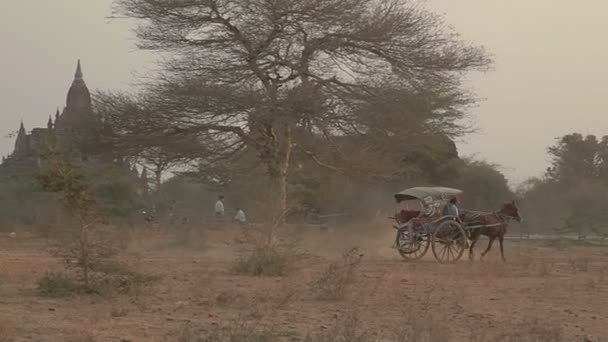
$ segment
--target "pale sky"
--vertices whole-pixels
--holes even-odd
[[[492,72],[470,76],[470,86],[484,99],[474,111],[481,132],[459,143],[460,154],[473,155],[501,165],[502,170],[514,184],[529,177],[541,175],[547,164],[546,147],[554,142],[554,138],[575,131],[600,135],[608,135],[608,111],[603,101],[608,99],[608,47],[606,35],[608,31],[608,0],[428,0],[429,6],[444,14],[447,20],[467,40],[484,45],[495,57],[496,62]],[[127,89],[134,84],[134,73],[143,74],[153,66],[151,56],[136,50],[133,36],[127,21],[109,21],[111,0],[26,0],[12,1],[0,0],[0,154],[11,152],[14,141],[3,136],[17,129],[22,118],[27,128],[44,127],[49,115],[65,104],[65,97],[73,76],[77,58],[82,60],[85,79],[90,89]]]

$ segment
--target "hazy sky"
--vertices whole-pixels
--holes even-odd
[[[484,100],[474,111],[481,132],[459,143],[461,154],[471,154],[502,165],[504,172],[513,183],[541,174],[547,165],[546,147],[554,142],[555,137],[575,131],[600,135],[608,134],[608,112],[603,101],[608,99],[608,46],[606,42],[608,2],[604,0],[429,0],[429,6],[444,14],[447,20],[466,39],[486,46],[496,59],[494,70],[484,74],[472,75],[470,84]],[[107,21],[112,0],[30,0],[8,1],[1,0],[0,5],[0,155],[12,150],[13,140],[3,136],[18,128],[19,122],[23,118],[27,128],[42,127],[57,107],[65,105],[65,95],[72,80],[77,58],[81,59],[88,88],[114,89],[131,87],[134,73],[142,73],[152,66],[151,57],[135,49],[133,35],[126,21]]]

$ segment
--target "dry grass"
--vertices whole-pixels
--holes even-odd
[[[83,292],[82,286],[75,282],[72,277],[70,277],[64,273],[60,272],[47,272],[44,276],[37,281],[37,291],[44,296],[51,297],[64,297]]]
[[[351,248],[342,254],[341,260],[330,263],[322,273],[315,279],[311,285],[311,288],[317,299],[326,300],[339,300],[345,297],[347,287],[353,280],[356,270],[360,264],[363,256],[359,248]]]
[[[304,338],[303,342],[373,342],[374,339],[370,333],[361,327],[361,322],[358,315],[355,311],[351,311],[346,317],[345,319],[328,329],[317,332],[310,333]]]
[[[279,247],[271,245],[265,246],[258,246],[249,254],[239,258],[233,268],[237,274],[253,276],[283,276],[287,274],[293,261],[292,255]]]
[[[236,320],[222,326],[217,326],[209,331],[204,332],[195,330],[191,323],[186,323],[178,334],[177,339],[169,337],[165,337],[165,341],[192,342],[278,342],[281,334],[276,328],[268,327],[263,326],[260,322],[249,322],[242,320]]]
[[[573,272],[575,273],[584,272],[588,272],[589,270],[589,265],[590,261],[588,257],[571,257],[569,258],[568,259],[568,264]]]
[[[17,326],[15,322],[11,319],[9,319],[5,317],[6,318],[0,318],[0,342],[11,342],[15,340],[17,336]]]
[[[326,234],[315,240],[304,234],[301,246],[313,255],[289,265],[285,277],[242,277],[226,270],[235,265],[230,257],[248,245],[228,245],[234,232],[216,231],[209,233],[205,250],[184,252],[166,248],[167,241],[152,241],[136,255],[128,254],[97,267],[101,273],[115,275],[121,281],[105,283],[111,295],[75,296],[65,299],[28,296],[42,270],[61,270],[61,260],[47,255],[30,240],[15,250],[4,250],[7,257],[1,259],[0,303],[6,316],[19,318],[19,325],[0,324],[0,334],[23,340],[100,341],[118,340],[143,341],[272,341],[320,341],[396,341],[443,342],[578,341],[589,335],[592,342],[603,336],[606,307],[599,301],[607,292],[608,267],[600,248],[574,247],[565,254],[538,244],[511,243],[507,246],[510,257],[506,264],[494,257],[482,262],[462,262],[452,265],[441,265],[429,258],[413,263],[402,263],[386,243],[359,244],[366,255],[365,263],[360,260],[358,252],[339,254],[340,250],[359,241],[352,234],[346,242],[337,236],[333,242]],[[331,296],[320,296],[315,283],[333,284],[324,287]],[[147,282],[142,280],[154,274],[163,274],[162,280]],[[318,298],[338,298],[342,300],[314,300]],[[276,240],[275,246],[288,246]],[[83,325],[83,319],[93,320]],[[542,321],[533,321],[541,315]]]
[[[537,320],[535,320],[528,323],[520,324],[510,328],[501,333],[479,331],[481,332],[472,333],[469,339],[470,342],[564,342],[569,341],[564,337],[561,327],[550,324],[542,323]]]

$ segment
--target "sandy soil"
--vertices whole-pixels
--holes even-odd
[[[393,232],[387,227],[323,233],[311,228],[298,235],[300,251],[305,253],[286,277],[254,277],[238,275],[231,271],[235,260],[245,247],[234,240],[243,235],[235,230],[207,232],[205,236],[188,239],[187,246],[177,246],[172,235],[158,236],[153,233],[132,234],[128,240],[129,247],[122,257],[140,273],[160,276],[159,280],[143,286],[130,294],[98,295],[76,295],[65,298],[46,298],[36,292],[36,281],[47,272],[64,270],[61,260],[50,255],[47,240],[20,233],[15,240],[5,235],[0,236],[0,341],[195,341],[191,336],[202,336],[223,327],[251,325],[271,330],[287,341],[299,341],[312,332],[346,330],[366,335],[369,341],[409,340],[395,338],[400,331],[430,333],[429,341],[494,341],[503,336],[502,341],[522,341],[524,336],[536,341],[608,341],[608,248],[578,246],[552,247],[542,242],[506,242],[507,264],[500,262],[496,248],[482,261],[464,261],[451,265],[438,264],[430,254],[419,262],[404,262],[390,246]],[[316,299],[311,284],[330,263],[339,260],[343,250],[359,246],[364,256],[343,299],[331,301]],[[481,240],[478,251],[485,247],[486,240]]]

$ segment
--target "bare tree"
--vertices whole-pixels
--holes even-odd
[[[297,134],[304,133],[322,138],[351,134],[365,138],[372,129],[371,125],[382,121],[382,113],[373,112],[375,119],[361,112],[382,95],[387,85],[404,93],[415,93],[428,88],[458,89],[463,72],[485,68],[492,62],[481,48],[466,44],[442,22],[442,18],[427,11],[413,1],[397,0],[115,0],[116,14],[142,20],[137,32],[140,48],[158,51],[169,57],[164,62],[165,71],[157,82],[149,87],[145,105],[152,109],[142,111],[143,124],[138,125],[136,133],[149,138],[176,135],[206,135],[216,143],[220,151],[233,151],[245,146],[255,150],[276,185],[277,198],[274,208],[281,218],[287,209],[287,177],[294,148],[298,148]]]

